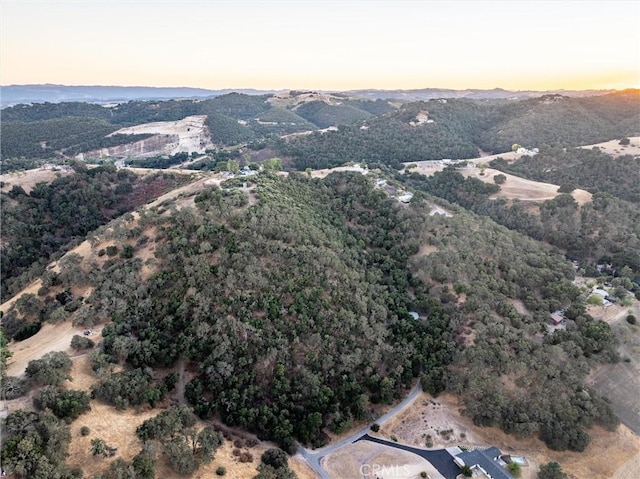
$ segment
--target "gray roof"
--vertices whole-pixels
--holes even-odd
[[[513,476],[499,464],[497,458],[501,455],[501,451],[497,447],[492,447],[485,450],[480,450],[466,451],[459,454],[456,457],[460,458],[465,464],[471,467],[477,465],[483,469],[494,479],[513,479]]]

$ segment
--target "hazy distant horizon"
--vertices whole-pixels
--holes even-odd
[[[596,90],[636,88],[640,86],[640,1],[599,1],[422,1],[255,1],[245,0],[212,2],[141,0],[121,2],[54,0],[47,1],[3,0],[0,6],[0,85],[57,84],[76,86],[150,86],[175,89],[175,85],[217,90],[231,89],[343,91],[366,89],[386,90],[435,88],[460,90],[502,88],[509,91]]]
[[[253,86],[241,87],[235,87],[231,86],[211,88],[186,85],[170,85],[166,86],[137,84],[128,85],[124,84],[66,84],[45,82],[43,83],[7,84],[0,84],[0,88],[13,87],[35,87],[42,86],[59,87],[82,88],[137,88],[160,89],[186,89],[212,91],[220,91],[229,90],[234,91],[245,90],[285,92],[296,91],[331,92],[364,91],[409,91],[432,90],[443,90],[460,91],[477,90],[482,91],[501,90],[511,92],[518,92],[575,91],[610,91],[612,90],[621,91],[629,89],[638,89],[638,87],[608,88],[587,88],[581,89],[551,88],[542,90],[538,89],[513,89],[497,86],[486,88],[475,88],[471,87],[463,88],[453,88],[445,86],[427,86],[412,88],[379,88],[371,87],[355,88],[346,90],[330,89],[317,89],[305,87],[261,88]]]

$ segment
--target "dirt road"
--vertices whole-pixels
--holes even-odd
[[[45,323],[37,334],[20,342],[15,342],[10,345],[10,349],[13,355],[8,361],[7,375],[12,376],[22,376],[30,360],[40,359],[45,353],[56,351],[63,351],[71,353],[70,343],[73,336],[83,334],[84,328],[78,327],[74,327],[70,320],[56,325]],[[93,330],[92,337],[100,337],[102,326]]]

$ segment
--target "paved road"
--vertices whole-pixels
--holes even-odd
[[[312,450],[299,446],[298,452],[314,470],[321,479],[331,479],[322,467],[320,463],[323,458],[335,452],[345,446],[353,443],[369,433],[370,426],[366,426],[348,437],[334,444],[324,447],[320,449]],[[406,406],[410,404],[419,395],[421,388],[419,380],[412,389],[407,397],[374,422],[381,424],[396,414]]]
[[[460,474],[460,470],[454,462],[452,457],[445,449],[433,450],[428,450],[409,446],[369,436],[368,433],[358,439],[358,441],[365,440],[391,447],[399,449],[421,456],[434,466],[446,479],[455,479]]]

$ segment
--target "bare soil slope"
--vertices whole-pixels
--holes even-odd
[[[85,153],[82,157],[92,158],[97,157],[118,157],[135,156],[140,157],[160,155],[171,155],[181,152],[193,152],[202,153],[207,149],[213,147],[208,130],[205,124],[206,115],[195,115],[176,121],[146,123],[120,129],[107,136],[119,135],[152,134],[152,137],[132,143],[93,151]]]

